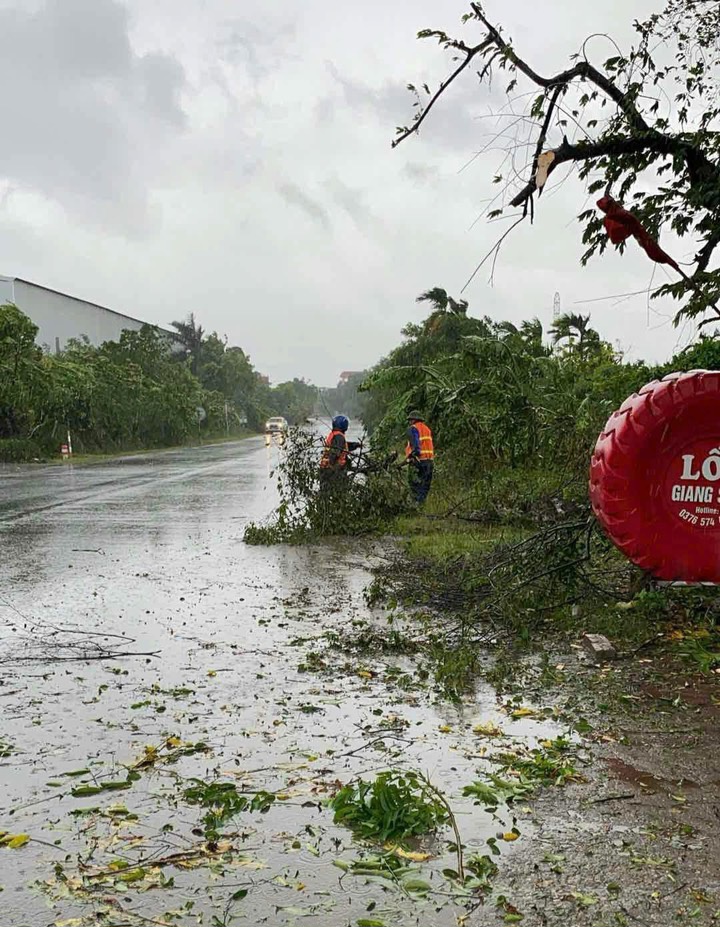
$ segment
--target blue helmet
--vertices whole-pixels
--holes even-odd
[[[336,415],[332,420],[332,428],[343,432],[347,431],[349,426],[349,422],[348,418],[344,415]]]

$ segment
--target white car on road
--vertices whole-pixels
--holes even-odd
[[[288,421],[283,417],[273,417],[268,419],[265,425],[265,430],[267,434],[285,434],[288,429]]]

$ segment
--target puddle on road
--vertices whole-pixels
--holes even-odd
[[[343,925],[452,925],[479,902],[442,873],[457,868],[450,827],[415,847],[416,859],[401,858],[397,874],[354,875],[347,867],[379,852],[354,840],[347,829],[335,825],[326,801],[341,783],[389,769],[414,769],[426,774],[451,802],[465,847],[465,858],[492,854],[488,839],[504,854],[517,851],[533,824],[527,799],[491,813],[461,795],[463,787],[493,771],[492,754],[559,735],[561,727],[541,714],[515,717],[486,687],[458,706],[437,699],[430,680],[410,657],[360,657],[327,647],[327,636],[342,635],[352,621],[388,628],[384,613],[367,608],[362,593],[369,579],[355,551],[245,548],[230,515],[214,525],[206,500],[194,503],[204,516],[175,538],[150,510],[133,514],[140,545],[102,522],[86,531],[76,513],[63,516],[73,527],[60,580],[57,570],[0,598],[7,633],[1,640],[0,831],[31,838],[23,847],[0,849],[0,926],[7,927],[234,924],[239,922],[336,927]],[[271,792],[275,800],[264,813],[247,809],[223,825],[221,840],[208,851],[203,809],[183,797],[194,780],[232,782],[240,793]],[[90,629],[92,645],[161,653],[127,660],[42,663],[36,659],[43,647],[61,656]],[[505,736],[487,735],[497,725]]]

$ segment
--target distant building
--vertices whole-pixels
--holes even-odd
[[[139,331],[146,323],[113,310],[16,277],[0,276],[0,304],[13,303],[38,326],[37,343],[49,351],[57,353],[63,350],[70,339],[87,337],[92,345],[98,346],[107,341],[116,341],[124,330]],[[157,326],[152,326],[158,330],[166,333],[176,343],[177,332]]]

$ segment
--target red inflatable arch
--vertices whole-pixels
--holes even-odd
[[[612,414],[597,442],[590,467],[590,494],[593,510],[611,540],[630,560],[657,579],[667,581],[720,583],[720,371],[695,371],[673,374],[651,383],[626,400],[618,411]]]

